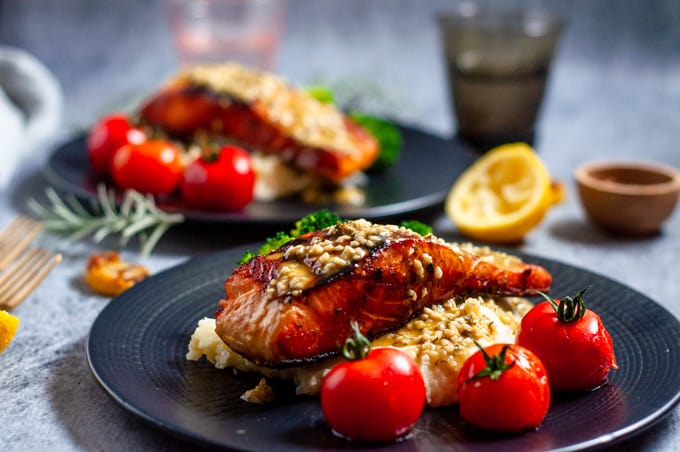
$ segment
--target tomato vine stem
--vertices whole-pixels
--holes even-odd
[[[355,360],[364,359],[368,354],[370,350],[370,341],[362,334],[356,321],[352,321],[350,324],[355,336],[346,339],[342,347],[342,355],[349,360]]]
[[[511,368],[515,363],[514,359],[511,363],[506,363],[505,359],[507,351],[510,347],[510,343],[505,345],[497,355],[490,356],[482,346],[475,340],[474,342],[481,352],[484,358],[486,365],[486,367],[471,377],[468,381],[489,376],[493,380],[498,380],[503,372]]]
[[[586,286],[573,297],[567,296],[561,299],[556,299],[540,291],[536,291],[536,293],[542,296],[545,300],[549,302],[557,314],[559,320],[566,323],[575,322],[581,319],[585,315],[587,307],[583,298],[584,293],[592,286]]]

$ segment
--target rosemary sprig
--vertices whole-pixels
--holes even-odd
[[[97,197],[89,210],[72,195],[67,195],[62,199],[50,186],[45,191],[50,204],[47,208],[34,199],[28,201],[28,209],[43,222],[47,230],[68,235],[67,240],[79,240],[90,235],[97,244],[110,235],[118,235],[121,247],[125,246],[131,238],[136,237],[139,242],[141,255],[145,257],[149,255],[162,236],[172,225],[182,223],[185,219],[182,214],[165,212],[157,207],[154,198],[150,195],[146,196],[134,190],[126,190],[121,205],[117,207],[115,201],[115,192],[101,183],[97,188]]]

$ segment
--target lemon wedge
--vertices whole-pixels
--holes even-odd
[[[474,239],[494,243],[510,243],[520,241],[526,234],[540,223],[550,206],[562,200],[564,196],[564,187],[560,184],[552,183],[547,169],[530,146],[524,143],[510,143],[490,150],[464,171],[454,184],[447,197],[445,204],[445,212],[462,233]]]
[[[13,339],[19,325],[19,318],[16,317],[3,310],[0,310],[0,353],[2,353],[10,343]]]

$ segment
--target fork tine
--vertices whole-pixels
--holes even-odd
[[[7,225],[0,231],[0,250],[4,250],[12,247],[19,236],[21,230],[25,228],[27,224],[26,218],[22,216],[17,216]]]
[[[0,270],[6,269],[7,265],[23,252],[43,229],[43,224],[24,216],[19,216],[0,232]]]
[[[24,269],[28,261],[33,257],[36,252],[35,250],[30,250],[25,253],[11,266],[4,272],[0,276],[0,295],[6,290],[6,286],[12,283],[12,280],[21,274],[20,270]]]
[[[0,304],[11,297],[13,291],[20,286],[23,281],[28,278],[32,270],[36,268],[41,254],[39,249],[35,248],[26,252],[5,271],[0,277]]]
[[[39,284],[62,259],[62,254],[53,254],[40,249],[33,249],[24,254],[20,260],[15,263],[7,273],[13,275],[9,277],[2,276],[2,282],[0,282],[0,305],[8,309],[12,309],[19,305]]]
[[[0,248],[6,247],[11,245],[11,237],[20,235],[23,230],[39,223],[39,222],[29,217],[22,215],[17,215],[10,223],[4,226],[0,232]]]

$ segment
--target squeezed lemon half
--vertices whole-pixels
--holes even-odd
[[[1,354],[10,343],[13,339],[19,325],[19,318],[16,317],[3,310],[0,310],[0,352]]]
[[[458,228],[460,232],[474,239],[495,243],[510,243],[520,241],[528,232],[539,224],[551,205],[562,200],[565,191],[561,185],[552,183],[547,169],[529,145],[522,143],[513,143],[500,146],[486,153],[461,174],[454,184],[447,197],[445,204],[445,212]]]

